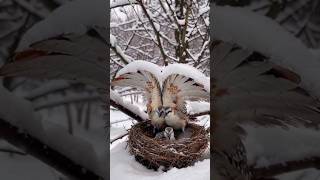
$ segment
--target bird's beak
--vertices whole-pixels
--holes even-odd
[[[156,112],[159,117],[161,117],[162,113],[163,113],[162,110],[163,109],[157,109]]]
[[[165,130],[167,133],[172,133],[173,132],[173,128],[171,127],[166,127]]]

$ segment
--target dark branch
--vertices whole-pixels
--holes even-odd
[[[128,131],[127,133],[125,133],[111,140],[110,143],[111,144],[116,141],[123,138],[124,137],[128,135]]]
[[[267,167],[255,168],[251,168],[253,173],[253,176],[257,178],[266,177],[271,177],[285,173],[310,168],[315,168],[320,169],[320,157],[309,157],[311,158],[306,158],[302,160],[288,161],[288,162],[271,165]]]
[[[20,131],[17,127],[13,126],[5,120],[0,119],[0,138],[2,138],[11,144],[21,149],[28,154],[38,159],[52,167],[58,171],[71,178],[71,179],[84,180],[102,180],[103,178],[97,175],[93,172],[89,170],[84,171],[85,168],[70,159],[64,155],[60,153],[43,143],[36,138],[25,133]]]

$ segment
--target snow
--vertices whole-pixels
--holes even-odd
[[[214,8],[214,13],[211,14],[213,23],[213,38],[236,43],[242,46],[242,47],[257,51],[265,55],[270,57],[273,62],[288,68],[299,74],[302,80],[302,86],[308,90],[314,95],[320,97],[320,89],[319,76],[316,75],[319,74],[320,63],[304,44],[287,31],[276,22],[262,15],[250,11],[250,9],[244,8],[229,7],[225,6],[224,7],[216,6]]]
[[[126,148],[126,143],[124,139],[110,150],[110,180],[123,179],[128,179],[151,180],[174,180],[178,179],[199,180],[210,180],[210,160],[208,159],[198,162],[193,166],[185,168],[180,169],[174,168],[166,172],[162,172],[161,170],[156,171],[150,170],[145,167],[139,163],[135,161],[133,156],[131,156]]]
[[[130,72],[136,72],[139,70],[143,70],[148,71],[152,73],[158,78],[159,82],[163,82],[163,80],[167,77],[172,74],[180,74],[191,78],[195,80],[195,82],[202,84],[207,91],[210,92],[210,78],[206,76],[198,69],[186,64],[178,64],[180,63],[174,64],[169,64],[169,65],[165,67],[163,66],[159,66],[153,63],[145,61],[139,60],[132,62],[127,65],[123,68],[117,73],[117,76]]]
[[[106,27],[106,16],[104,16],[106,13],[106,0],[89,0],[91,1],[83,0],[75,0],[77,1],[68,2],[63,5],[59,7],[47,17],[47,18],[36,24],[27,31],[22,38],[18,47],[16,51],[20,51],[27,48],[30,44],[46,39],[57,36],[63,34],[73,33],[77,34],[81,34],[86,32],[90,28],[97,26]]]
[[[115,47],[117,42],[116,37],[111,34],[110,35],[110,43],[112,47]]]

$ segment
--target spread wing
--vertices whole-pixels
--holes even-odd
[[[148,113],[152,110],[154,110],[160,106],[162,105],[161,100],[161,89],[158,81],[156,77],[151,73],[147,71],[139,71],[137,72],[131,72],[123,74],[115,78],[111,83],[112,86],[133,87],[144,90],[147,101],[147,108]]]
[[[172,74],[166,78],[163,84],[162,97],[163,95],[163,106],[171,107],[175,107],[181,111],[186,113],[186,109],[185,104],[186,100],[208,100],[210,96],[210,93],[205,90],[203,86],[203,85],[197,83],[191,78],[182,75],[176,74]]]
[[[297,126],[318,127],[320,120],[319,102],[312,97],[303,89],[299,86],[300,78],[298,75],[288,69],[282,68],[270,62],[269,59],[257,53],[253,53],[249,51],[241,49],[231,44],[221,42],[213,48],[213,53],[215,58],[214,69],[214,87],[215,109],[221,118],[225,118],[238,123],[246,123],[265,126],[279,126],[286,127],[289,125]]]
[[[105,54],[106,41],[108,32],[103,28],[95,28],[81,34],[66,34],[34,43],[29,48],[15,54],[14,61],[6,64],[0,68],[0,76],[25,76],[35,78],[64,79],[77,80],[101,88],[105,88],[105,84],[107,73],[105,68],[106,64],[106,52]]]

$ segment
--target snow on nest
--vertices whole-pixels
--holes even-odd
[[[198,162],[193,166],[188,167],[180,169],[174,168],[166,172],[150,170],[142,165],[135,161],[134,157],[130,155],[126,148],[126,142],[121,142],[111,148],[110,153],[110,179],[114,180],[117,179],[128,179],[151,180],[173,180],[177,179],[200,180],[210,180],[210,160],[208,159]]]
[[[145,61],[139,60],[130,63],[120,70],[117,74],[117,76],[130,72],[136,72],[139,70],[143,70],[148,71],[155,75],[161,84],[166,77],[167,77],[172,74],[180,74],[193,79],[198,83],[202,84],[207,91],[210,92],[210,78],[206,76],[201,72],[197,69],[189,65],[185,64],[170,64],[167,66],[159,66],[153,63]]]
[[[81,34],[87,31],[91,27],[98,26],[102,27],[106,27],[106,0],[78,0],[76,1],[68,2],[58,8],[53,12],[45,19],[35,25],[26,32],[22,38],[17,50],[20,51],[28,47],[32,43],[53,37],[63,34],[72,33]]]
[[[210,18],[215,23],[211,25],[213,30],[213,39],[217,39],[236,43],[242,46],[242,47],[257,51],[271,57],[273,62],[293,70],[301,76],[302,82],[302,86],[315,95],[320,97],[320,84],[319,73],[320,63],[302,42],[287,31],[276,22],[262,15],[253,12],[246,8],[227,7],[215,6],[212,14],[211,12]]]

